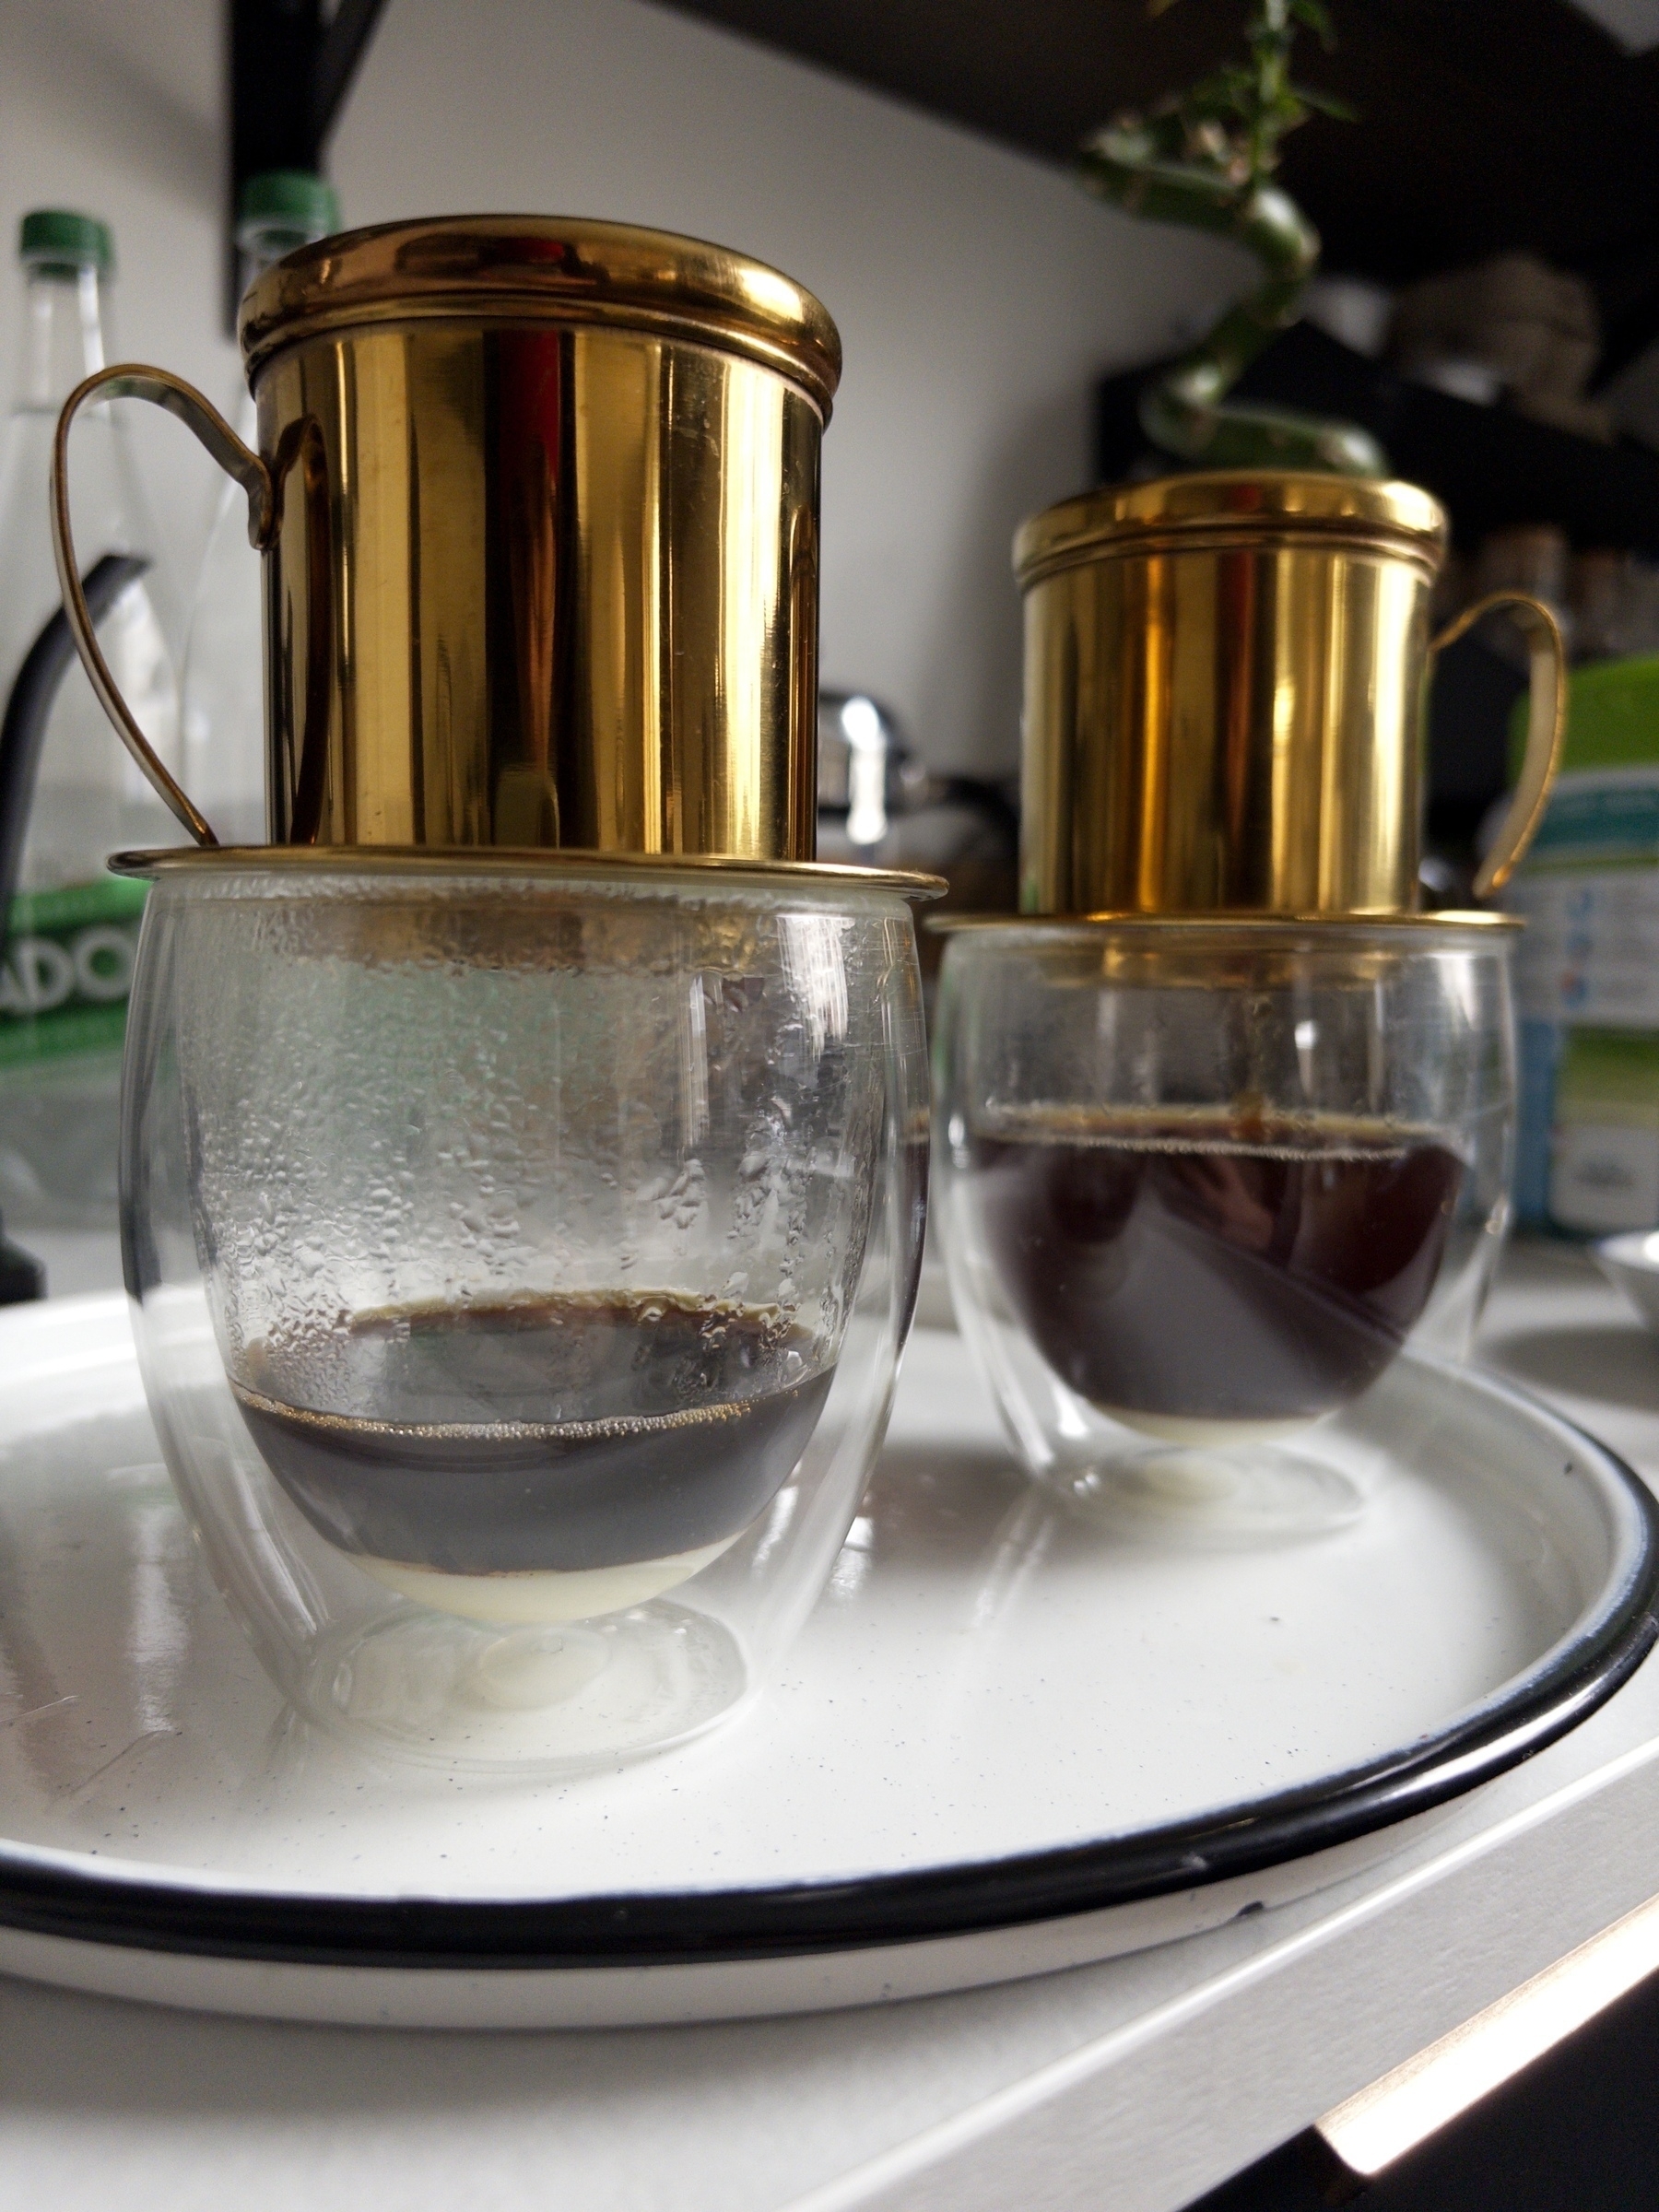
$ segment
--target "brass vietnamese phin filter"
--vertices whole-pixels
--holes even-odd
[[[244,300],[240,328],[259,426],[251,452],[193,388],[156,369],[112,368],[70,395],[53,451],[53,534],[69,620],[101,702],[196,849],[117,856],[116,869],[150,879],[125,1033],[121,1161],[124,1261],[146,1384],[174,1482],[263,1664],[300,1712],[417,1764],[491,1773],[600,1770],[700,1733],[766,1679],[827,1578],[879,1447],[921,1264],[928,1076],[910,899],[938,894],[935,878],[815,863],[818,455],[841,355],[823,307],[776,271],[702,242],[600,222],[491,217],[409,223],[320,241],[276,265]],[[148,398],[182,418],[243,488],[263,566],[268,845],[228,849],[152,752],[98,652],[69,533],[68,434],[80,406],[121,394]]]
[[[64,409],[54,460],[54,524],[66,607],[95,689],[138,763],[199,844],[213,831],[150,747],[115,688],[88,620],[69,529],[67,431],[89,400],[134,394],[180,417],[249,495],[251,539],[264,558],[268,835],[276,846],[549,850],[771,863],[810,861],[815,848],[818,448],[841,368],[838,333],[818,300],[773,269],[716,246],[619,224],[529,217],[478,217],[389,225],[318,241],[262,276],[242,303],[241,342],[258,411],[258,453],[249,452],[197,391],[159,369],[113,367],[86,381]]]
[[[1519,789],[1474,888],[1485,899],[1509,877],[1538,825],[1559,753],[1566,692],[1559,629],[1541,602],[1507,591],[1480,601],[1431,640],[1428,603],[1449,535],[1442,508],[1418,487],[1315,474],[1220,472],[1100,489],[1031,517],[1017,535],[1014,561],[1026,603],[1021,910],[1031,915],[1247,913],[1311,917],[1406,915],[1416,911],[1422,827],[1425,683],[1431,657],[1494,606],[1509,606],[1528,631],[1532,665],[1531,719]]]
[[[1181,1540],[1291,1541],[1349,1524],[1369,1502],[1318,1429],[1363,1399],[1409,1347],[1453,1358],[1466,1353],[1506,1226],[1515,1071],[1508,916],[1418,912],[1426,677],[1432,653],[1497,601],[1488,600],[1432,640],[1428,604],[1448,536],[1443,511],[1417,487],[1324,475],[1228,472],[1104,488],[1030,519],[1015,541],[1026,622],[1021,915],[956,922],[942,966],[935,1029],[935,1192],[958,1317],[1031,1477],[1087,1513]],[[1563,693],[1559,633],[1546,607],[1508,594],[1532,642],[1532,715],[1520,787],[1475,886],[1481,896],[1500,885],[1532,836],[1556,764]]]

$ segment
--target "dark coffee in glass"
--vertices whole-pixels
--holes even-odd
[[[1439,1135],[1358,1118],[1276,1118],[1248,1112],[1029,1108],[999,1115],[994,1133],[971,1138],[966,1163],[971,1204],[1008,1300],[1044,1359],[1070,1388],[1103,1412],[1149,1424],[1305,1422],[1353,1398],[1384,1370],[1423,1312],[1440,1268],[1464,1173],[1463,1162]]]
[[[234,1392],[250,1432],[280,1487],[313,1526],[345,1552],[461,1575],[583,1571],[693,1553],[725,1543],[756,1520],[794,1470],[821,1412],[835,1370],[778,1309],[654,1292],[614,1291],[416,1305],[359,1314],[312,1341],[253,1347]]]

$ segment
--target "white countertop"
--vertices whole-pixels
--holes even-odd
[[[0,1980],[0,2201],[184,2212],[393,2206],[596,2212],[827,2212],[843,2206],[1001,2212],[1010,2206],[1171,2212],[1309,2124],[1324,2111],[1659,1889],[1659,1666],[1651,1663],[1588,1724],[1460,1805],[1381,1866],[1309,1899],[1139,1956],[1012,1986],[867,2011],[691,2029],[485,2036],[312,2029],[188,2016]],[[1483,1336],[1487,1359],[1594,1430],[1659,1487],[1659,1347],[1583,1260],[1562,1248],[1529,1247],[1512,1253]],[[76,1288],[96,1287],[110,1265],[76,1253]]]

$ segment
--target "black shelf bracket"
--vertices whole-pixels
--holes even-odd
[[[227,332],[234,335],[241,276],[235,235],[239,197],[246,180],[264,171],[286,168],[321,172],[327,141],[385,0],[341,0],[326,14],[321,0],[228,0],[230,109],[229,154],[225,230],[225,313]]]

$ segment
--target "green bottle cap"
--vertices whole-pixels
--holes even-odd
[[[239,199],[237,239],[242,251],[265,256],[288,251],[336,231],[340,226],[338,200],[331,185],[312,171],[275,171],[259,173],[244,182]]]
[[[89,265],[108,274],[114,261],[112,231],[104,222],[80,212],[53,209],[36,209],[26,214],[21,220],[18,242],[19,260],[24,265],[74,271]]]

